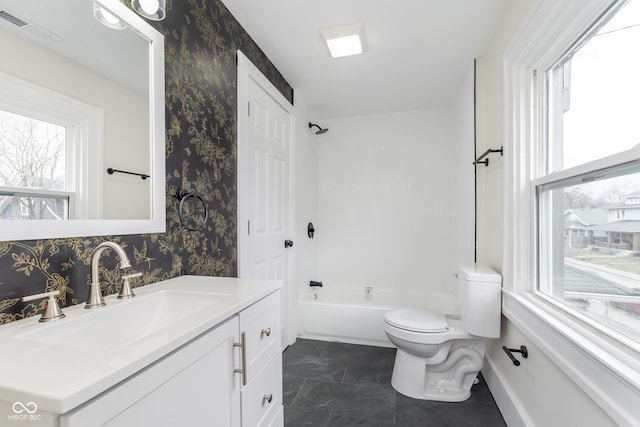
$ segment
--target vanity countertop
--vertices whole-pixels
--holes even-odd
[[[37,316],[0,326],[0,402],[36,402],[38,409],[55,414],[63,414],[105,391],[281,287],[280,281],[194,276],[182,276],[135,289],[136,297],[128,300],[118,300],[115,295],[105,296],[106,307],[93,310],[84,310],[84,304],[64,308],[65,318],[52,322],[39,322]],[[130,306],[145,308],[132,316]],[[95,324],[96,334],[88,334]],[[87,336],[82,341],[74,336]]]

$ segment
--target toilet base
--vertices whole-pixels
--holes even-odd
[[[445,361],[435,365],[427,365],[424,358],[412,355],[400,349],[397,350],[391,382],[394,389],[405,396],[418,399],[451,402],[460,402],[468,399],[471,394],[470,390],[474,380],[482,367],[485,342],[481,341],[476,341],[467,345],[461,345],[451,349]]]

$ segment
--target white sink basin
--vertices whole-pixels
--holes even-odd
[[[215,306],[230,299],[232,295],[171,290],[163,290],[142,296],[137,296],[129,300],[113,300],[105,307],[93,310],[85,310],[86,314],[71,318],[61,319],[48,325],[43,325],[38,329],[16,336],[16,338],[60,346],[99,351],[114,351],[139,340],[161,336],[170,335],[182,321],[211,313]]]

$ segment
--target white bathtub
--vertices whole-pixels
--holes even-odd
[[[312,288],[298,302],[299,335],[304,338],[360,344],[393,347],[383,331],[383,313],[394,308],[407,307],[424,308],[445,314],[457,314],[457,300],[454,294],[438,292],[382,289],[372,288],[368,295],[365,287],[325,286],[320,288]]]

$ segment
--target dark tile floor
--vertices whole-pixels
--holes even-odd
[[[301,339],[284,351],[283,360],[285,426],[383,426],[424,427],[469,426],[480,427],[506,426],[504,421],[483,379],[479,375],[480,383],[473,386],[471,398],[464,402],[454,403],[428,401],[409,398],[395,391],[390,384],[396,349]]]

